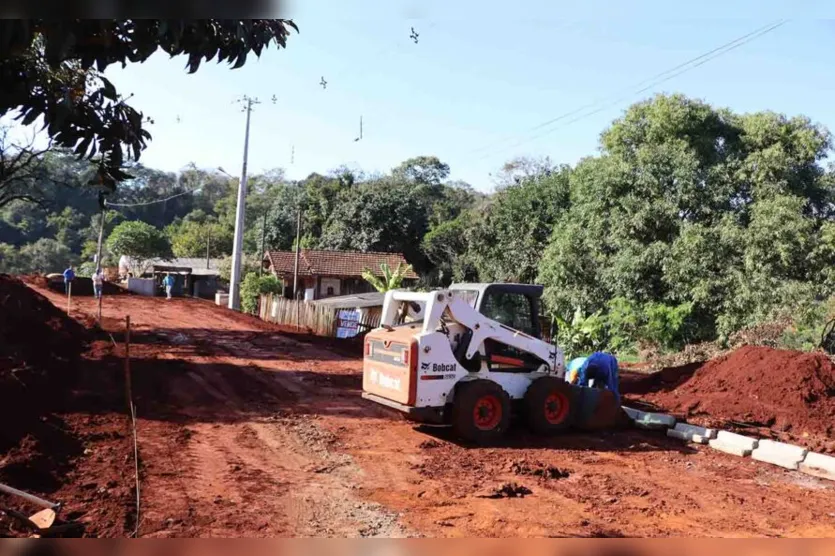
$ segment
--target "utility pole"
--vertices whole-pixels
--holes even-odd
[[[300,253],[300,241],[301,209],[300,205],[297,209],[297,223],[295,253],[294,276],[293,295],[294,299],[298,299],[298,272]]]
[[[262,227],[261,250],[260,257],[262,258],[259,262],[259,276],[263,276],[263,259],[265,252],[265,244],[266,232],[267,218],[269,210],[268,208],[265,208]]]
[[[230,286],[229,303],[228,308],[235,310],[240,310],[240,297],[241,265],[243,254],[243,243],[247,178],[247,168],[251,113],[253,104],[259,102],[255,99],[246,96],[241,99],[245,104],[246,123],[242,173],[238,189],[232,264]]]
[[[96,272],[98,273],[102,271],[102,260],[103,232],[104,228],[106,204],[103,194],[100,194],[100,205],[101,209],[100,214],[100,222],[96,261]],[[101,325],[102,313],[102,303],[103,295],[98,295],[98,321]]]
[[[206,233],[207,237],[206,258],[206,269],[210,269],[210,246],[211,230],[210,226],[207,226],[207,230]]]

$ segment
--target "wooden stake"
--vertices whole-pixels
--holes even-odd
[[[130,332],[131,328],[129,314],[126,318],[125,341],[125,371],[126,391],[126,395],[129,411],[133,419],[134,417],[134,410],[132,400],[131,376],[130,363]]]

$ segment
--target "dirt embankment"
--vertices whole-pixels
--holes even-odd
[[[632,396],[684,416],[689,420],[720,426],[727,423],[772,429],[778,433],[809,440],[812,448],[830,451],[835,447],[831,441],[835,432],[835,365],[823,353],[807,353],[754,346],[747,346],[703,364],[668,370],[642,380],[626,379],[624,391]]]
[[[128,501],[130,483],[124,480],[133,464],[124,457],[129,454],[125,417],[112,410],[113,400],[121,400],[111,342],[99,339],[41,295],[13,277],[0,274],[0,482],[63,503],[62,519],[81,519],[95,511],[95,518],[88,523],[86,534],[118,536],[130,525]],[[0,506],[32,513],[37,510],[18,499],[0,496]],[[14,524],[0,516],[0,535],[15,534]]]

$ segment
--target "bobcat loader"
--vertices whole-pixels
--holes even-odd
[[[459,436],[471,442],[484,443],[496,440],[508,430],[513,410],[518,409],[534,432],[550,435],[576,425],[596,428],[617,424],[621,411],[612,393],[571,385],[565,381],[564,353],[560,348],[541,339],[539,301],[544,287],[535,284],[453,284],[449,289],[426,292],[391,291],[386,294],[380,326],[367,334],[364,342],[363,397],[403,413],[408,419],[429,424],[451,425]]]

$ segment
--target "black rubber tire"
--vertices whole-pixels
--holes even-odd
[[[509,395],[498,384],[488,380],[475,380],[461,383],[457,387],[453,402],[452,419],[452,425],[456,435],[469,442],[482,445],[494,443],[503,436],[509,427],[511,418],[511,403]],[[480,425],[477,421],[477,415],[485,409],[488,415],[484,415]]]
[[[576,392],[572,386],[563,380],[553,377],[542,377],[532,382],[524,396],[524,412],[527,424],[535,433],[543,435],[552,435],[571,428],[574,424],[578,407]]]

